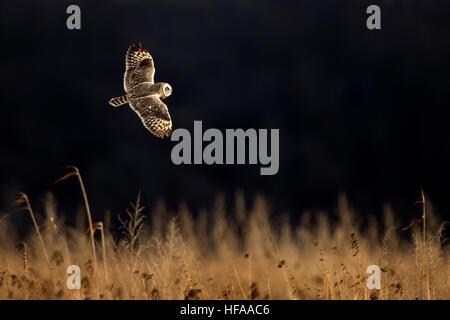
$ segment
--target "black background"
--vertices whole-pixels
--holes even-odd
[[[295,300],[250,301],[246,300],[221,301],[217,300],[186,301],[180,300],[159,300],[139,301],[133,300],[95,301],[91,300],[77,301],[68,300],[62,301],[48,300],[40,301],[32,300],[28,301],[10,300],[0,302],[1,310],[10,310],[16,314],[26,316],[29,309],[44,313],[48,310],[67,312],[68,309],[74,317],[80,318],[95,310],[103,314],[112,315],[117,318],[130,316],[129,310],[133,310],[138,314],[145,314],[151,310],[152,314],[164,315],[172,319],[182,319],[196,317],[192,315],[180,315],[181,308],[189,306],[214,308],[215,311],[210,319],[231,319],[254,318],[263,320],[272,319],[277,319],[281,316],[285,319],[298,319],[300,312],[314,314],[324,319],[331,314],[348,314],[349,311],[361,314],[369,310],[374,317],[382,317],[389,313],[396,317],[403,317],[425,316],[430,308],[443,315],[448,305],[448,301],[438,300],[428,301],[424,300],[402,301],[361,301],[305,300],[307,301]],[[225,313],[225,308],[232,309],[234,305],[245,310],[254,309],[260,304],[259,310],[263,310],[266,305],[270,314],[263,314]],[[56,318],[57,312],[50,312],[49,319]],[[28,308],[23,308],[25,304]]]
[[[448,121],[450,53],[450,5],[448,1],[271,1],[267,0],[189,1],[165,0],[139,1],[3,1],[0,6],[1,57],[0,196],[0,208],[7,210],[19,191],[27,192],[38,208],[46,191],[54,192],[63,211],[71,216],[82,199],[76,180],[69,180],[53,187],[52,182],[65,173],[63,166],[70,164],[80,167],[95,216],[101,216],[108,207],[115,213],[122,212],[141,189],[146,206],[152,207],[157,199],[163,199],[172,211],[184,200],[191,208],[210,207],[215,195],[223,192],[231,203],[237,189],[243,190],[249,200],[257,193],[266,195],[276,213],[288,211],[295,214],[308,209],[333,209],[339,192],[346,192],[351,202],[364,214],[379,213],[384,204],[391,203],[396,211],[408,220],[418,212],[410,205],[418,199],[420,185],[428,193],[442,216],[450,207],[448,197],[450,146]],[[123,78],[126,49],[131,43],[142,42],[156,62],[155,80],[171,83],[174,92],[166,101],[172,116],[174,128],[186,128],[193,132],[193,120],[203,120],[203,128],[280,128],[280,170],[276,176],[259,176],[259,166],[206,165],[174,166],[169,155],[175,142],[158,139],[147,132],[134,112],[127,108],[112,108],[107,103],[110,98],[123,94]],[[377,3],[382,9],[382,30],[369,31],[366,27],[366,7]],[[82,30],[66,29],[66,7],[74,3],[81,7]]]

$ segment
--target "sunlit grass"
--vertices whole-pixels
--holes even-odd
[[[153,209],[146,209],[139,194],[136,202],[117,219],[119,228],[111,231],[108,224],[98,220],[95,213],[90,211],[80,172],[74,169],[74,173],[62,177],[78,176],[90,225],[76,228],[64,224],[58,217],[54,198],[48,196],[43,217],[37,221],[28,198],[22,193],[18,205],[24,204],[37,231],[19,240],[7,214],[0,216],[0,299],[277,299],[449,299],[449,250],[443,246],[446,224],[433,217],[433,209],[423,196],[421,202],[424,219],[406,228],[398,223],[389,207],[385,207],[382,222],[369,217],[365,227],[342,195],[338,200],[338,216],[332,222],[326,213],[303,214],[296,226],[291,225],[287,216],[281,215],[261,197],[256,197],[251,207],[247,208],[242,194],[237,192],[234,208],[226,208],[223,197],[218,196],[213,209],[192,214],[186,205],[180,205],[178,212],[168,212],[162,203],[152,204]],[[69,290],[66,285],[67,277],[66,270],[69,265],[78,265],[81,269],[81,290]],[[370,265],[378,265],[381,269],[381,290],[368,289],[366,269]],[[421,211],[418,207],[415,211],[419,216]]]

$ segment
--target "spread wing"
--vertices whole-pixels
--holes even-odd
[[[142,82],[149,82],[154,83],[154,75],[155,71],[153,59],[148,51],[141,44],[137,45],[131,45],[128,50],[126,56],[126,69],[124,79],[124,88],[126,92],[136,85]]]
[[[137,99],[130,104],[132,108],[138,115],[141,119],[145,127],[152,133],[156,136],[162,138],[170,136],[172,129],[172,125],[171,118],[166,105],[160,100],[158,96],[154,95],[152,96],[148,96],[143,98]]]

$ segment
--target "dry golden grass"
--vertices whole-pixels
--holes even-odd
[[[95,213],[91,213],[83,186],[83,195],[91,227],[79,225],[78,229],[67,226],[58,217],[54,198],[49,194],[45,203],[44,216],[36,221],[26,194],[21,197],[31,215],[36,232],[18,241],[8,218],[0,219],[0,299],[275,299],[449,299],[449,249],[442,246],[445,224],[434,219],[431,204],[421,201],[426,213],[426,230],[422,221],[403,231],[388,206],[384,211],[384,221],[368,220],[367,227],[363,228],[343,195],[338,200],[338,213],[336,221],[331,221],[326,213],[303,215],[295,228],[290,224],[287,216],[273,214],[263,197],[254,198],[252,208],[246,208],[242,194],[237,193],[234,208],[225,208],[223,197],[219,196],[211,212],[201,211],[194,218],[186,205],[181,205],[177,213],[167,212],[163,204],[159,202],[152,211],[143,208],[139,194],[137,199],[120,219],[120,232],[111,231],[109,214],[103,222],[95,220]],[[69,290],[66,286],[67,277],[66,270],[69,265],[78,265],[81,269],[81,290]],[[369,290],[366,285],[368,265],[379,265],[381,270],[381,290]],[[74,176],[78,176],[82,185],[81,177],[76,169]],[[91,238],[95,239],[93,247]]]

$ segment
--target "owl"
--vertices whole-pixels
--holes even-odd
[[[127,102],[138,115],[147,129],[156,136],[162,138],[170,136],[172,129],[172,121],[167,106],[161,101],[172,94],[172,87],[167,83],[162,82],[154,83],[154,76],[155,72],[154,61],[149,52],[139,42],[139,45],[131,45],[126,54],[126,69],[124,77],[124,89],[126,94],[122,96],[110,99],[109,104],[115,107],[127,104]]]

